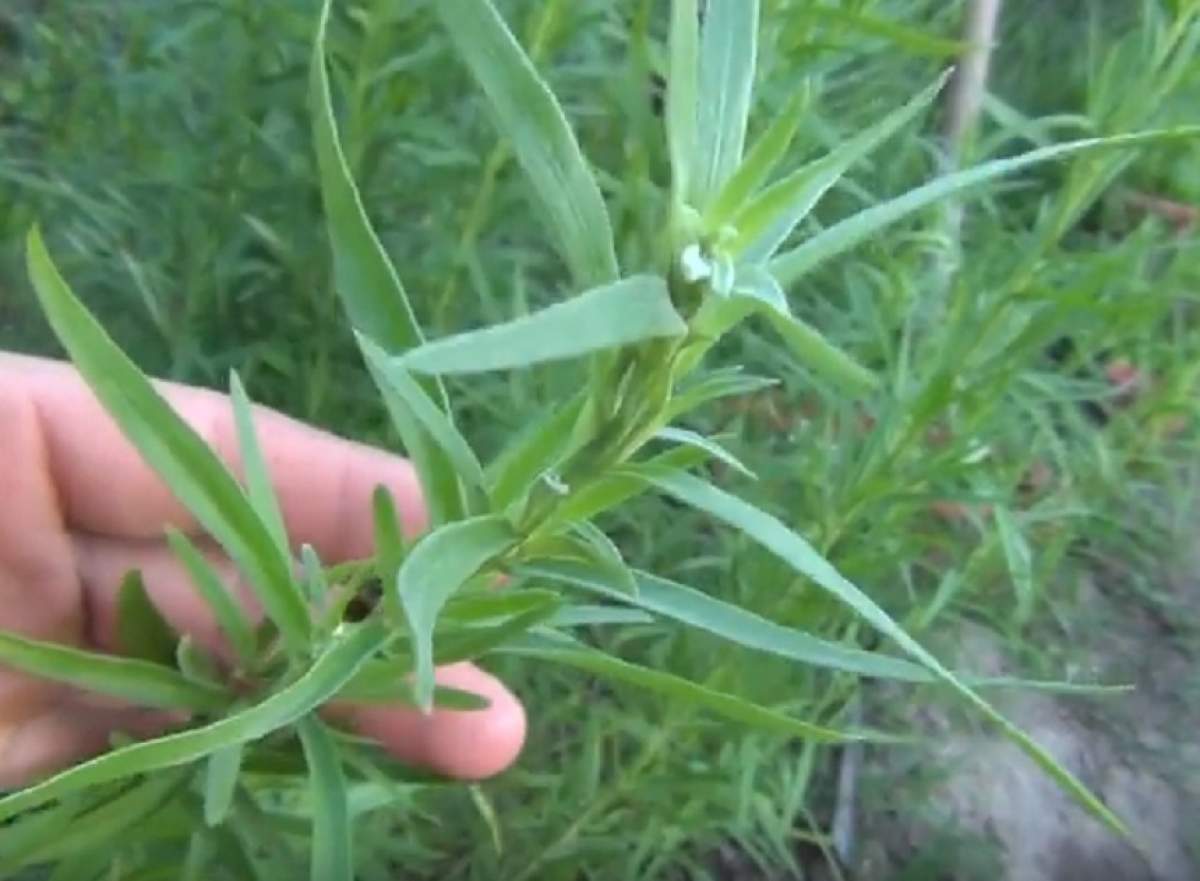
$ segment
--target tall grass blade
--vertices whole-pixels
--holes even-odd
[[[701,38],[699,82],[697,146],[700,158],[698,170],[700,176],[695,206],[703,210],[712,196],[728,181],[742,161],[752,89],[756,70],[759,15],[759,0],[707,0]]]
[[[676,207],[688,202],[692,199],[692,183],[696,176],[699,76],[699,12],[697,0],[671,0],[667,94],[667,129],[672,177],[672,191]]]
[[[270,473],[254,426],[252,405],[236,372],[230,372],[230,398],[233,408],[247,495],[251,504],[271,535],[280,553],[289,558],[291,553],[286,529]]]

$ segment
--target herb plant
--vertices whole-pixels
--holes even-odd
[[[1119,832],[1123,824],[1074,777],[978,694],[994,682],[949,669],[797,532],[703,476],[708,465],[749,472],[718,440],[682,426],[690,413],[721,398],[764,388],[773,382],[731,366],[709,367],[713,346],[748,320],[764,322],[814,380],[840,388],[848,400],[895,396],[898,389],[791,313],[785,291],[800,279],[893,224],[1009,173],[1069,155],[1195,135],[1184,128],[1059,143],[950,174],[800,239],[795,233],[819,200],[857,163],[925,113],[946,79],[940,78],[867,129],[797,169],[778,168],[805,116],[803,90],[760,134],[748,138],[760,20],[758,0],[685,0],[671,3],[664,124],[672,172],[670,191],[645,206],[665,232],[644,265],[621,266],[603,192],[560,105],[489,0],[442,0],[433,7],[481,89],[528,180],[531,203],[570,278],[573,296],[515,320],[426,342],[398,273],[373,229],[339,137],[324,43],[333,0],[327,0],[319,21],[311,68],[311,113],[337,290],[396,432],[419,474],[430,514],[429,532],[406,546],[387,493],[375,496],[376,555],[327,568],[310,549],[290,547],[258,448],[247,398],[235,374],[230,384],[246,477],[240,485],[73,296],[35,229],[28,238],[28,266],[40,303],[66,351],[131,441],[238,566],[267,614],[263,626],[252,628],[200,554],[178,533],[168,539],[218,619],[237,659],[230,671],[167,628],[133,573],[123,588],[124,628],[138,657],[118,659],[2,635],[0,663],[88,689],[192,714],[186,729],[149,741],[131,743],[0,799],[0,870],[70,859],[98,840],[120,839],[149,865],[182,864],[187,877],[270,876],[272,861],[260,853],[298,836],[310,841],[313,879],[353,878],[351,793],[382,779],[422,779],[318,718],[314,709],[334,698],[407,700],[421,708],[478,706],[476,697],[435,686],[434,665],[505,653],[648,689],[737,723],[820,743],[891,739],[848,723],[840,700],[822,718],[807,718],[602,651],[586,639],[593,628],[664,620],[845,677],[942,684],[998,727],[1087,809]],[[860,618],[900,653],[829,639],[771,621],[680,583],[630,567],[596,521],[608,511],[645,493],[661,494],[745,535]],[[443,379],[570,359],[586,362],[587,382],[483,465],[456,423]],[[360,621],[347,614],[350,601],[367,598],[370,612]]]

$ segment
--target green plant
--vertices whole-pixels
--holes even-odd
[[[24,816],[29,842],[103,805],[112,817],[141,820],[178,788],[176,815],[196,812],[191,766],[204,762],[204,810],[218,820],[225,808],[253,818],[261,809],[245,789],[229,789],[240,763],[250,783],[259,759],[306,760],[311,772],[290,777],[291,788],[313,787],[314,876],[349,876],[346,786],[360,784],[359,745],[328,732],[309,713],[327,697],[395,682],[410,669],[416,673],[413,700],[426,707],[436,700],[431,669],[436,661],[502,652],[559,663],[646,687],[746,723],[820,742],[873,734],[833,730],[845,691],[835,691],[824,718],[807,721],[720,690],[717,682],[694,684],[611,656],[567,635],[571,627],[626,623],[635,615],[678,620],[748,647],[854,676],[945,682],[1003,726],[966,679],[950,673],[809,544],[773,518],[687,473],[710,459],[744,470],[714,439],[671,425],[704,403],[766,384],[732,369],[698,374],[704,355],[742,320],[762,315],[812,373],[856,395],[883,395],[874,376],[789,311],[782,289],[881,229],[950,194],[1046,159],[1106,146],[1133,145],[1168,135],[1135,135],[1058,145],[968,170],[866,210],[787,249],[793,229],[852,165],[921,112],[937,93],[936,84],[862,134],[778,181],[768,184],[800,117],[793,107],[743,156],[758,28],[750,4],[711,2],[707,27],[699,28],[695,2],[673,5],[667,107],[673,190],[657,207],[668,231],[655,254],[621,274],[604,201],[564,116],[490,4],[459,0],[438,4],[449,34],[490,99],[579,294],[555,306],[499,326],[425,344],[401,286],[367,219],[337,137],[321,40],[312,70],[317,147],[339,290],[399,435],[422,475],[434,525],[411,549],[381,545],[377,557],[297,584],[250,431],[242,432],[249,479],[244,493],[176,419],[68,293],[36,235],[30,241],[30,269],[42,302],[63,344],[132,438],[248,575],[274,624],[260,653],[228,614],[226,628],[258,690],[253,707],[234,711],[231,693],[215,710],[213,693],[182,673],[124,665],[90,685],[150,699],[150,676],[171,681],[170,699],[197,711],[198,728],[153,742],[128,746],[0,802],[7,815],[63,797],[56,807]],[[908,653],[916,663],[783,627],[676,583],[630,569],[592,519],[651,489],[743,529],[806,580],[824,589]],[[589,358],[589,384],[484,467],[450,418],[441,378],[572,357]],[[390,589],[367,622],[351,626],[332,613],[314,621],[308,603],[325,582],[344,600],[363,578],[374,576]],[[67,676],[77,656],[15,643],[5,659],[46,675]],[[1119,823],[1022,734],[1007,731],[1098,814]],[[116,792],[103,788],[155,768],[184,766],[166,790],[142,781]],[[241,846],[219,834],[187,830],[197,848]],[[394,541],[386,498],[379,499],[380,536]],[[516,579],[501,599],[487,589],[499,573]],[[670,446],[656,457],[643,454],[651,443]],[[13,862],[34,860],[17,846]],[[604,597],[603,607],[572,599]],[[244,399],[234,396],[247,427]]]

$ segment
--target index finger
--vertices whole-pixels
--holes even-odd
[[[64,363],[0,353],[0,380],[19,385],[30,396],[47,451],[45,463],[69,529],[117,538],[158,538],[168,525],[195,533],[199,525],[122,434],[76,371]],[[323,432],[269,409],[255,407],[254,419],[263,454],[276,491],[292,545],[311,544],[326,562],[364,557],[372,553],[372,493],[380,484],[392,492],[406,532],[416,534],[427,522],[414,468],[403,458]],[[242,471],[235,424],[229,398],[212,391],[159,381],[155,388],[236,474]]]

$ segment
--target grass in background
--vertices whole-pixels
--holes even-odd
[[[897,404],[872,413],[843,403],[761,340],[739,340],[727,353],[785,381],[707,417],[762,480],[728,482],[784,516],[916,633],[959,617],[986,623],[1023,648],[1029,675],[1057,676],[1071,647],[1055,645],[1073,598],[1055,588],[1098,559],[1138,576],[1146,602],[1165,603],[1152,578],[1171,535],[1173,470],[1196,451],[1196,242],[1130,193],[1195,203],[1194,144],[1091,157],[1025,174],[969,203],[960,269],[944,292],[934,283],[943,247],[934,217],[923,216],[871,241],[789,292],[796,311],[889,377]],[[65,272],[138,363],[162,375],[219,386],[236,365],[257,399],[355,436],[384,441],[383,420],[332,297],[303,93],[316,3],[259,2],[86,4],[48,0],[6,10],[0,118],[0,342],[27,351],[49,351],[50,337],[32,311],[16,255],[34,217],[57,234]],[[827,752],[697,718],[687,710],[547,668],[500,665],[532,707],[531,743],[519,769],[475,790],[398,787],[397,804],[361,822],[362,877],[531,878],[711,876],[717,847],[732,842],[765,871],[796,871],[804,847],[822,848],[830,798]],[[525,185],[425,5],[369,2],[334,32],[334,79],[345,96],[349,159],[424,323],[440,332],[498,321],[559,298],[566,277],[527,218]],[[1195,26],[1173,33],[1168,4],[1044,3],[1010,1],[992,100],[973,158],[983,160],[1054,140],[1186,121],[1196,99]],[[663,3],[505,3],[509,17],[565,103],[611,202],[621,255],[631,264],[650,261],[658,234],[645,207],[669,182],[654,81],[665,70]],[[805,78],[817,97],[789,158],[799,160],[874,121],[933,78],[956,52],[957,5],[903,0],[814,5],[765,1],[761,91],[750,131],[776,115]],[[764,553],[665,503],[646,500],[611,523],[628,558],[791,624],[839,636],[856,625]],[[622,630],[607,648],[704,679],[721,660],[716,685],[800,713],[838,693],[822,675],[722,650],[705,638],[639,625]],[[471,417],[463,429],[488,454],[574,379],[554,369],[452,389]],[[934,138],[903,137],[820,204],[809,231],[926,180],[937,166]],[[1112,367],[1125,360],[1138,371],[1138,394],[1114,387]],[[1017,28],[1031,14],[1044,25]]]

